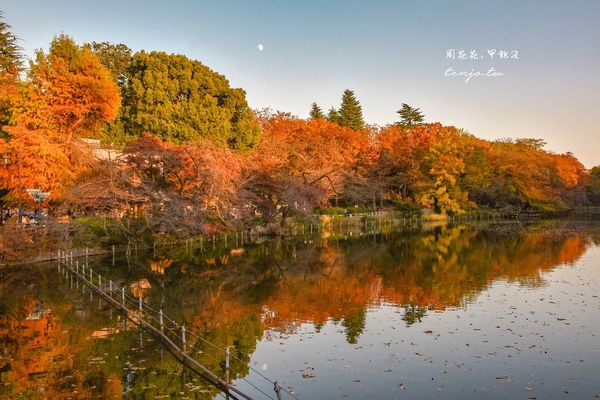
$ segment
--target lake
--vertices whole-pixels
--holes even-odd
[[[118,258],[113,268],[111,256],[90,258],[89,264],[115,282],[123,283],[146,303],[189,327],[189,352],[219,376],[225,373],[223,347],[232,346],[230,376],[236,386],[258,398],[276,398],[271,380],[276,380],[285,390],[281,398],[322,399],[481,399],[505,399],[600,398],[600,222],[563,220],[521,223],[504,221],[473,224],[434,224],[400,230],[390,226],[376,232],[323,232],[245,244],[198,242]],[[53,263],[2,268],[0,272],[0,399],[168,399],[209,399],[226,397],[200,377],[182,367],[159,343],[81,285],[64,277]]]

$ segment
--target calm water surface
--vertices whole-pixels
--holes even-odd
[[[372,233],[344,232],[240,246],[192,246],[124,259],[113,269],[110,258],[89,260],[112,279],[126,284],[150,305],[161,309],[219,347],[232,346],[232,377],[237,387],[265,399],[252,385],[274,398],[273,386],[259,375],[275,380],[301,399],[429,399],[433,398],[464,399],[592,399],[600,398],[600,223],[555,221],[530,224],[498,223],[473,226],[426,226],[419,230]],[[211,399],[223,396],[215,388],[183,368],[148,335],[124,320],[117,312],[59,274],[55,265],[32,265],[0,269],[0,399],[164,399],[168,398]],[[224,354],[203,341],[193,341],[190,345],[197,358],[218,374],[223,374]]]

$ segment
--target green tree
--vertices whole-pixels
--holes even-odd
[[[353,91],[346,89],[343,94],[341,106],[339,112],[339,124],[342,126],[346,126],[356,130],[363,130],[365,125],[362,113],[362,109],[360,104],[356,98]]]
[[[523,146],[527,146],[535,150],[537,150],[541,151],[545,147],[547,143],[543,139],[531,138],[521,138],[515,140],[515,144]]]
[[[127,78],[126,72],[132,57],[132,52],[130,48],[124,44],[114,44],[106,42],[96,43],[98,42],[94,42],[85,45],[88,47],[98,56],[101,62],[109,71],[111,75],[120,88],[122,89],[126,86]]]
[[[338,111],[332,106],[329,110],[326,119],[330,122],[339,124],[340,122],[340,115]]]
[[[316,102],[313,102],[311,106],[310,117],[312,119],[323,119],[326,117],[325,116],[322,110],[317,104]]]
[[[594,204],[600,205],[600,166],[596,166],[591,169],[590,174],[590,183],[591,199]]]
[[[101,62],[109,72],[114,81],[119,87],[121,93],[121,97],[125,97],[129,80],[128,75],[128,70],[132,56],[132,52],[130,48],[124,44],[114,44],[106,42],[97,43],[97,41],[84,45],[97,55]],[[104,142],[108,144],[125,145],[129,144],[135,137],[129,134],[125,128],[125,121],[123,108],[120,108],[118,117],[113,121],[104,126],[100,138]]]
[[[346,339],[349,344],[356,344],[360,335],[361,335],[364,330],[366,322],[366,309],[363,308],[351,315],[345,316],[341,324],[346,328]]]
[[[246,102],[245,93],[242,89],[231,88],[226,78],[210,69],[198,61],[191,60],[182,55],[167,54],[163,52],[148,52],[140,51],[133,56],[127,71],[129,81],[124,96],[123,118],[125,129],[134,136],[139,136],[145,132],[150,132],[165,140],[178,143],[206,138],[218,144],[236,149],[247,149],[259,142],[260,128],[254,114]]]
[[[22,68],[23,60],[22,50],[18,44],[18,39],[11,31],[12,27],[4,21],[4,16],[2,11],[0,11],[0,72],[5,73],[7,72],[13,74],[17,73]]]
[[[397,111],[401,118],[400,125],[406,127],[411,127],[423,123],[424,117],[422,113],[419,108],[414,108],[403,102],[401,110]]]
[[[16,37],[11,31],[11,26],[4,22],[3,18],[3,14],[0,10],[0,138],[4,138],[8,137],[8,132],[4,131],[2,127],[10,124],[13,118],[13,100],[18,88],[18,74],[22,67],[23,61],[23,56]]]

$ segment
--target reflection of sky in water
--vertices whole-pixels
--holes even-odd
[[[564,265],[543,275],[544,285],[532,289],[523,285],[501,281],[495,282],[465,307],[446,310],[442,312],[428,311],[421,322],[408,327],[402,317],[405,310],[389,305],[383,305],[368,310],[365,329],[355,345],[347,343],[344,328],[341,323],[327,322],[318,333],[312,324],[304,324],[298,332],[290,335],[267,331],[252,358],[253,367],[266,367],[266,374],[275,376],[296,389],[303,398],[472,398],[589,398],[600,393],[600,302],[597,289],[600,285],[600,248],[594,246],[574,266]]]

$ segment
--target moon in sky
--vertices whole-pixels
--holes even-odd
[[[264,48],[263,44],[258,44],[257,47],[259,51],[263,51],[264,49]]]

